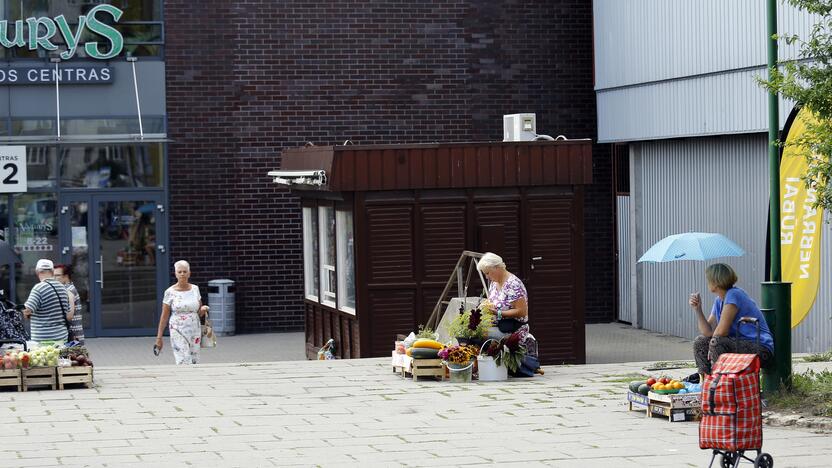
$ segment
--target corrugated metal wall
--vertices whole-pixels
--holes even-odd
[[[747,251],[744,257],[719,259],[735,268],[740,279],[738,286],[746,290],[759,304],[761,283],[764,279],[768,201],[767,138],[766,134],[757,134],[638,143],[633,145],[632,201],[636,217],[632,221],[635,225],[634,256],[639,257],[648,248],[667,235],[689,231],[719,232],[734,240]],[[672,262],[668,263],[637,265],[639,322],[647,329],[689,338],[698,335],[694,316],[687,303],[689,292],[696,291],[703,293],[703,306],[707,313],[714,302],[704,279],[704,268],[709,262]],[[832,284],[825,279],[821,281],[821,292],[813,310],[807,318],[793,333],[793,351],[798,352],[817,352],[832,347]],[[832,228],[826,224],[823,238],[822,274],[828,275],[832,264]]]
[[[765,132],[768,128],[767,93],[755,83],[755,77],[765,72],[762,68],[736,72],[704,76],[696,78],[658,82],[654,84],[597,91],[599,142],[614,142],[741,133]],[[781,127],[794,105],[781,99],[779,108]]]
[[[655,243],[668,235],[687,231],[718,232],[730,237],[748,252],[744,257],[720,259],[735,269],[740,279],[739,285],[755,298],[760,298],[760,284],[764,278],[764,263],[768,201],[766,137],[762,135],[741,136],[642,143],[634,147],[635,184],[637,188],[636,213],[637,258]],[[653,264],[639,264],[641,284],[639,303],[644,328],[689,338],[697,335],[695,318],[687,303],[689,292],[702,292],[704,310],[709,311],[713,301],[704,278],[705,262],[672,262]]]
[[[599,121],[599,142],[627,141],[765,131],[767,127],[766,114],[766,95],[753,78],[765,74],[766,54],[765,3],[757,0],[596,0],[594,4],[596,85]],[[796,34],[806,38],[817,18],[800,11],[787,4],[780,4],[778,10],[780,34]],[[780,59],[797,58],[798,45],[780,46]],[[792,105],[788,103],[781,105],[781,124]]]
[[[604,89],[757,66],[766,65],[766,3],[759,0],[594,0],[594,27],[596,78],[596,89]],[[807,36],[816,18],[782,2],[778,6],[778,28],[781,33]],[[797,57],[797,45],[786,46],[782,43],[779,53],[781,60]]]
[[[618,256],[618,320],[633,323],[631,298],[632,294],[631,288],[634,265],[631,260],[632,254],[632,245],[630,233],[630,196],[617,196],[617,234]]]

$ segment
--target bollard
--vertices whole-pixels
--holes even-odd
[[[791,389],[792,363],[791,336],[791,283],[771,282],[764,282],[762,290],[762,303],[765,308],[761,309],[771,332],[774,342],[774,350],[773,363],[767,368],[763,370],[763,393],[770,394],[782,388]]]

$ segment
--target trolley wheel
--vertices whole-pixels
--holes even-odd
[[[721,457],[720,467],[724,468],[733,468],[735,465],[738,457],[735,452],[724,452]]]
[[[770,454],[766,453],[760,453],[756,458],[754,462],[754,468],[773,468],[774,465],[773,458]]]

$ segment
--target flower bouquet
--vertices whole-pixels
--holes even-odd
[[[439,351],[438,355],[445,363],[449,369],[451,382],[470,382],[472,373],[473,360],[477,355],[479,351],[477,347],[469,345],[457,345],[446,347]]]
[[[450,336],[456,338],[460,345],[472,344],[470,345],[480,346],[488,335],[489,328],[493,325],[493,313],[481,306],[474,309],[465,310],[464,303],[460,308],[459,313],[450,324],[448,330]]]
[[[499,340],[492,340],[482,350],[481,355],[488,356],[493,358],[497,366],[505,366],[510,372],[516,372],[520,365],[523,358],[527,352],[526,348],[522,345],[525,331],[519,330]]]

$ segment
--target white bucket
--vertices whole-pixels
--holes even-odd
[[[477,357],[479,380],[482,381],[506,381],[508,377],[507,368],[502,365],[497,365],[493,357],[481,355]]]

